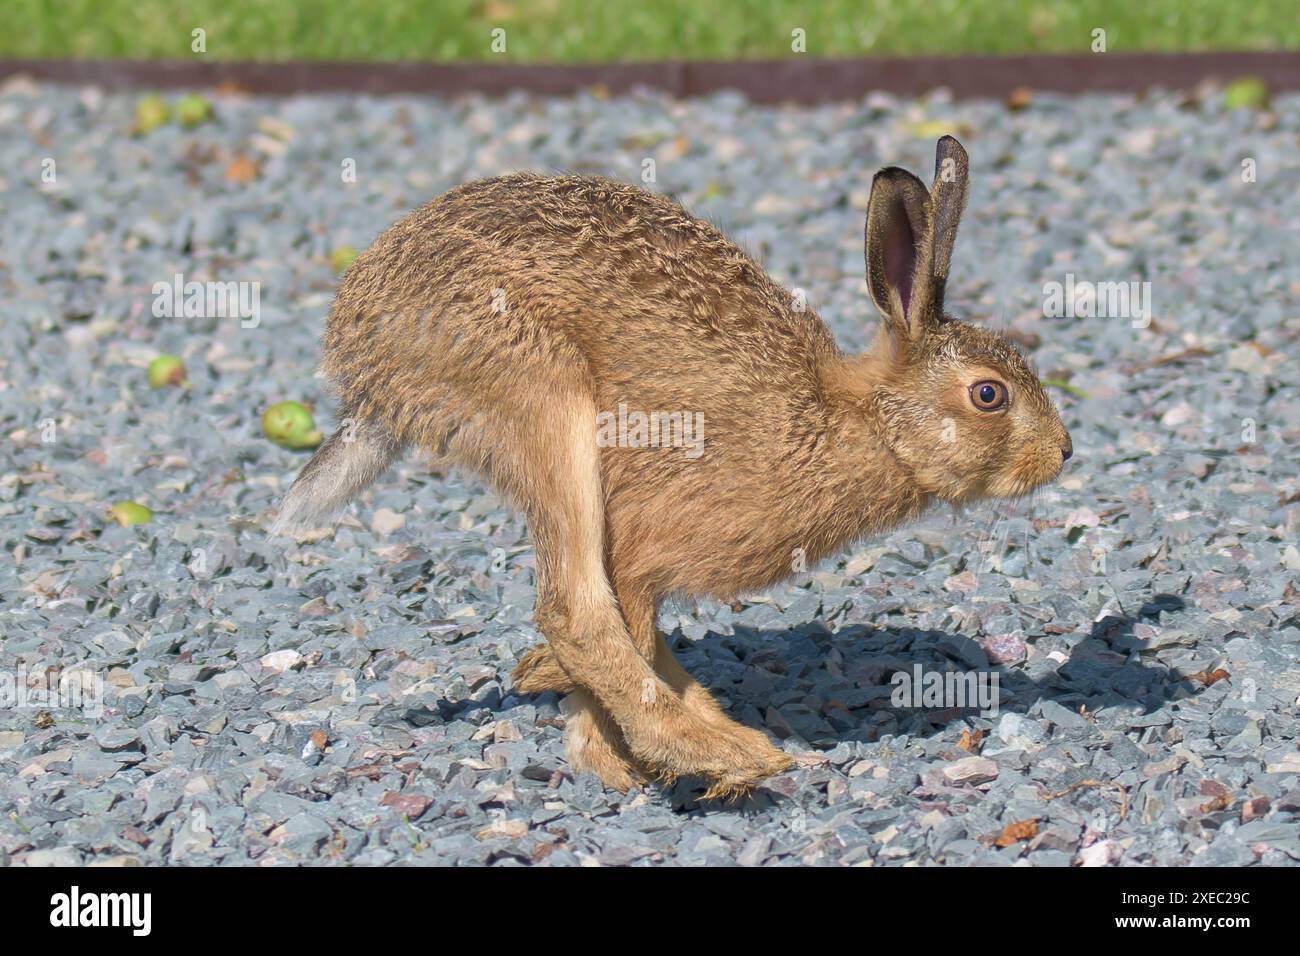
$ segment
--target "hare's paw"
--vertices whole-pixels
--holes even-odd
[[[737,724],[739,731],[736,736],[743,751],[740,757],[727,762],[721,773],[706,774],[711,784],[703,799],[737,799],[746,796],[766,779],[794,768],[797,764],[790,756],[774,746],[762,732]]]
[[[714,715],[704,717],[683,705],[652,723],[640,721],[638,728],[624,728],[635,761],[662,781],[670,782],[680,777],[702,777],[710,783],[707,797],[738,796],[747,793],[768,778],[792,768],[795,762],[786,754],[772,745],[764,734],[725,718],[720,720]]]
[[[577,687],[559,665],[550,646],[544,643],[527,651],[513,669],[512,680],[515,690],[531,694],[552,691],[562,694],[572,693]]]
[[[637,767],[620,730],[612,719],[586,691],[578,690],[566,697],[561,706],[565,716],[565,734],[566,756],[573,771],[588,771],[597,775],[606,787],[623,792],[646,782],[646,777]]]

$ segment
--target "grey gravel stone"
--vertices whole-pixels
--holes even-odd
[[[986,758],[973,756],[959,760],[952,764],[943,768],[942,773],[944,779],[949,783],[955,785],[985,783],[994,779],[998,776],[999,768],[993,761]]]

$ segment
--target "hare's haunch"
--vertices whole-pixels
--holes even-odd
[[[655,625],[658,601],[670,593],[731,598],[779,581],[859,538],[914,518],[932,503],[1021,495],[1055,478],[1071,452],[1070,437],[1033,371],[1006,338],[948,316],[943,294],[967,185],[967,156],[955,139],[940,139],[933,187],[898,167],[880,171],[873,182],[866,224],[867,283],[884,323],[868,353],[845,356],[821,321],[716,229],[665,197],[601,178],[516,175],[471,183],[448,192],[390,227],[348,270],[329,317],[323,370],[338,388],[346,427],[323,444],[287,493],[278,528],[318,524],[377,478],[406,445],[414,445],[478,472],[515,502],[529,521],[537,552],[537,622],[547,641],[521,659],[514,675],[519,689],[565,691],[569,760],[621,789],[645,778],[706,777],[716,795],[742,792],[793,764],[762,733],[734,722],[675,659]]]

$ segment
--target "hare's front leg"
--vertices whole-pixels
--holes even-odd
[[[513,437],[531,442],[522,460],[502,461],[502,449],[496,449],[497,465],[527,479],[514,484],[535,535],[539,571],[538,622],[553,651],[558,667],[613,717],[637,763],[658,777],[703,776],[713,781],[712,793],[727,794],[750,789],[763,779],[790,766],[790,760],[757,732],[730,721],[709,719],[694,711],[637,649],[605,573],[603,494],[594,432],[595,408],[588,399],[575,397],[550,406],[545,424],[516,430]],[[581,720],[598,720],[579,698]]]
[[[629,749],[620,729],[611,716],[585,688],[574,688],[564,699],[561,706],[565,716],[565,753],[572,769],[579,771],[585,770],[596,774],[607,787],[624,792],[647,781]]]

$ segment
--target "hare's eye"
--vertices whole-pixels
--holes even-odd
[[[987,380],[976,383],[970,387],[969,392],[972,403],[980,410],[992,411],[1002,408],[1007,402],[1007,389],[1001,382]]]

